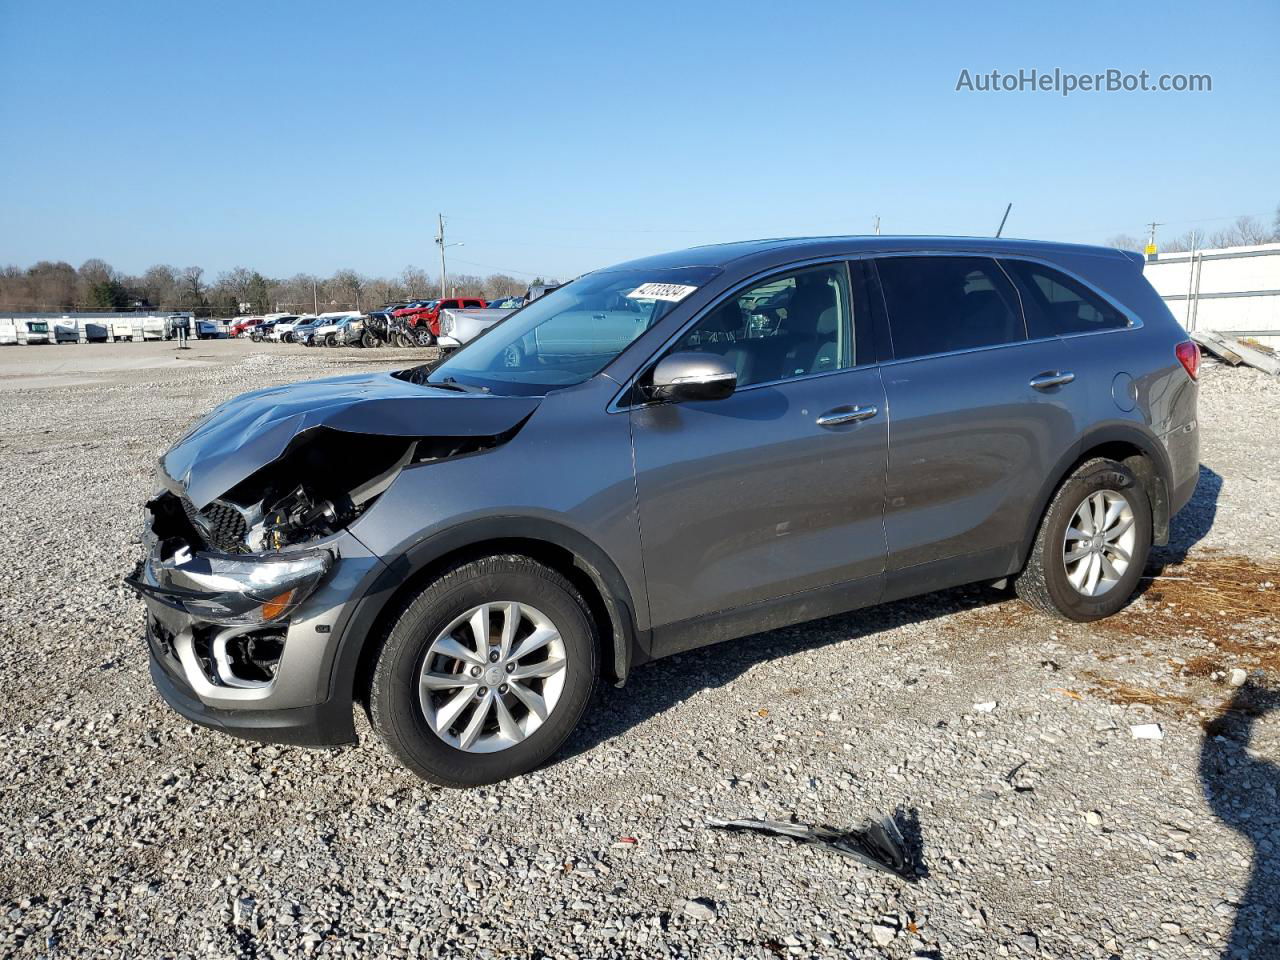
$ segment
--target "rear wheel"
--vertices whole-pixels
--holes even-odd
[[[337,340],[335,334],[330,333],[325,336],[324,341],[325,346],[330,347],[334,347],[338,346]]]
[[[550,758],[574,729],[590,699],[598,669],[596,636],[584,600],[570,582],[556,572],[521,555],[488,557],[457,567],[425,588],[406,608],[387,635],[373,673],[369,695],[371,724],[402,762],[421,777],[444,786],[459,787],[492,783],[528,772]]]
[[[1133,473],[1119,462],[1099,458],[1084,463],[1063,483],[1047,509],[1026,566],[1014,584],[1019,596],[1044,613],[1075,621],[1090,621],[1113,615],[1128,602],[1141,577],[1152,542],[1152,518],[1149,497]]]
[[[370,332],[366,332],[362,334],[360,341],[362,347],[372,349],[378,345],[378,339]]]

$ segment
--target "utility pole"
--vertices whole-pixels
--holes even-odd
[[[879,236],[881,231],[880,230],[880,216],[875,214],[874,221],[874,231],[875,235]]]
[[[446,284],[445,248],[443,218],[442,212],[438,216],[438,233],[435,240],[439,248],[440,260],[440,296],[442,300],[447,297]]]
[[[318,294],[316,281],[313,277],[312,285],[313,289],[313,314],[318,315]]]
[[[459,242],[446,244],[444,234],[443,215],[438,213],[438,231],[435,241],[439,247],[440,253],[441,285],[441,299],[448,297],[447,286],[447,277],[445,259],[445,251],[446,247],[464,246],[464,242]]]
[[[1156,255],[1157,251],[1155,236],[1157,227],[1163,224],[1152,221],[1149,225],[1149,237],[1147,245],[1144,252],[1148,258],[1152,258]]]

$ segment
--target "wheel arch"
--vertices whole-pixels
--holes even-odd
[[[638,645],[633,600],[627,582],[608,555],[586,536],[553,521],[522,517],[495,517],[463,524],[418,543],[386,565],[361,596],[341,637],[334,664],[335,692],[343,691],[356,700],[362,700],[377,652],[379,639],[407,599],[448,568],[485,556],[512,552],[528,556],[564,574],[583,594],[596,624],[602,647],[602,662],[607,678],[620,686],[643,653]]]
[[[1167,455],[1157,438],[1133,425],[1116,424],[1097,427],[1087,433],[1062,456],[1049,473],[1037,496],[1036,509],[1030,513],[1013,573],[1021,569],[1027,559],[1049,504],[1062,483],[1085,461],[1099,457],[1115,460],[1129,468],[1144,486],[1152,508],[1153,544],[1162,545],[1168,543],[1170,515],[1169,477],[1171,472]]]

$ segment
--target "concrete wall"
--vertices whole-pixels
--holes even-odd
[[[1194,253],[1178,253],[1162,255],[1144,264],[1144,275],[1165,301],[1176,318],[1189,330],[1208,330],[1226,333],[1267,330],[1278,331],[1274,336],[1254,336],[1258,341],[1274,348],[1280,348],[1280,243],[1205,250]]]

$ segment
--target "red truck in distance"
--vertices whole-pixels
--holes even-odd
[[[483,309],[488,305],[484,299],[477,297],[452,297],[433,301],[425,306],[404,308],[394,311],[392,317],[405,318],[409,326],[416,327],[425,323],[434,338],[440,335],[439,324],[440,311],[444,309]]]

